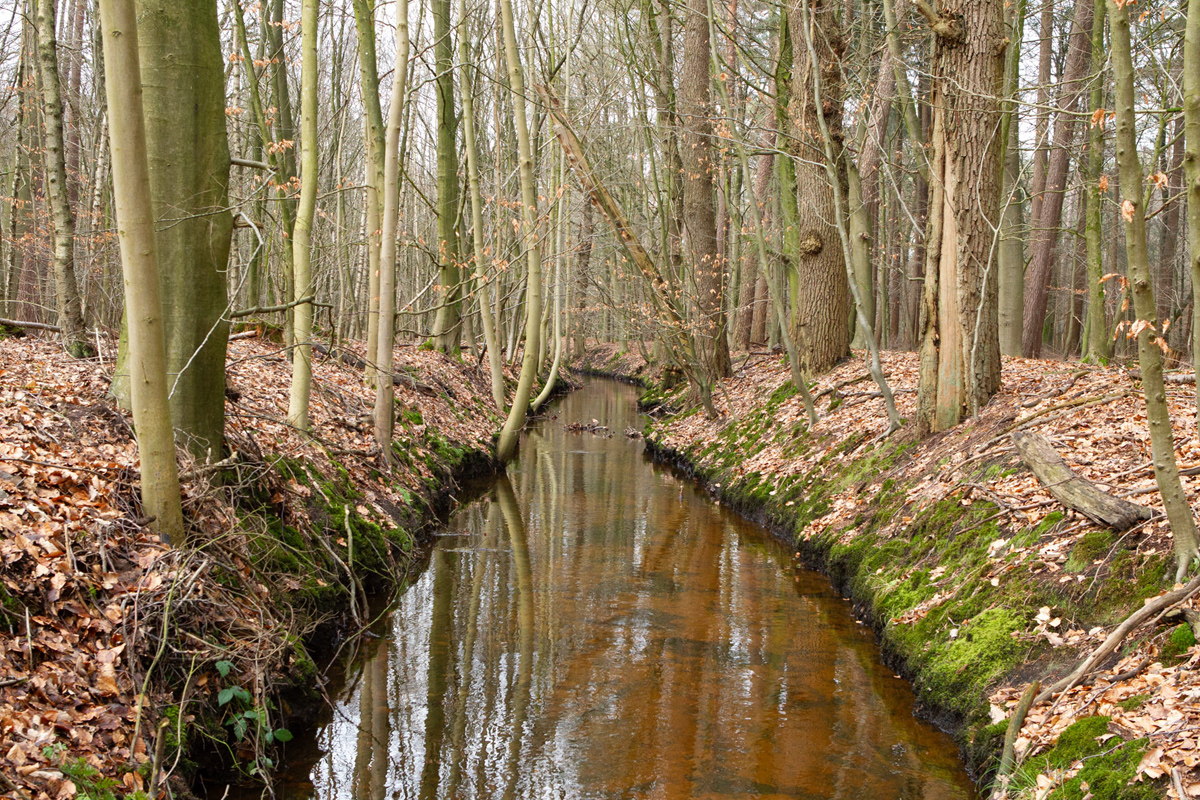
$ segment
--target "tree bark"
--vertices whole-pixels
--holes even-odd
[[[307,431],[309,427],[309,401],[311,389],[311,338],[313,322],[312,234],[319,174],[318,141],[318,73],[317,69],[318,27],[318,0],[303,0],[301,24],[302,31],[301,120],[301,174],[300,197],[292,237],[293,266],[294,340],[288,422],[300,430]]]
[[[918,400],[918,432],[942,431],[955,425],[967,414],[976,414],[1000,385],[995,246],[1000,176],[999,105],[1006,45],[1000,0],[952,0],[942,5],[940,15],[928,20],[936,33],[932,63],[933,159],[930,168],[930,219],[926,237],[927,251]]]
[[[538,359],[542,309],[541,244],[538,235],[538,197],[534,169],[530,130],[527,119],[524,77],[518,49],[511,0],[500,0],[501,24],[509,83],[509,92],[512,99],[519,160],[519,179],[521,188],[523,245],[526,251],[526,320],[523,361],[511,406],[497,443],[497,460],[507,464],[516,454],[520,431],[524,425],[533,386],[540,366]]]
[[[454,100],[452,54],[452,39],[450,31],[450,0],[433,0],[436,105],[437,111],[437,214],[439,277],[438,307],[434,324],[434,346],[441,352],[451,354],[459,353],[461,338],[460,306],[461,300],[458,229],[459,201],[457,144],[456,140],[457,120]]]
[[[843,94],[842,65],[844,42],[834,3],[824,0],[811,2],[815,42],[821,67],[822,107],[818,109],[813,94],[814,76],[798,5],[805,0],[796,0],[788,11],[793,60],[789,112],[790,152],[795,178],[795,193],[798,212],[795,249],[785,254],[795,260],[790,282],[793,337],[805,372],[818,374],[826,371],[850,354],[851,330],[850,293],[844,267],[842,246],[835,224],[834,189],[824,165],[825,155],[817,115],[822,114],[832,140],[835,158],[834,171],[845,197],[847,182],[842,123]]]
[[[385,465],[391,465],[394,424],[394,385],[391,379],[394,361],[395,305],[397,267],[397,229],[399,210],[399,190],[400,136],[407,83],[407,67],[410,47],[408,27],[408,0],[397,0],[395,10],[396,59],[394,68],[389,111],[385,133],[383,194],[381,207],[382,223],[380,260],[378,340],[375,356],[376,367],[374,421],[376,439],[381,449],[381,458]]]
[[[225,395],[224,375],[228,322],[222,318],[227,306],[225,273],[233,230],[227,192],[230,162],[226,125],[223,61],[216,8],[203,0],[137,0],[141,76],[152,199],[154,204],[163,308],[172,310],[164,324],[172,421],[186,435],[188,449],[198,458],[218,460],[223,446]],[[120,356],[117,371],[128,368],[128,359]],[[114,378],[114,394],[122,389]]]
[[[1111,356],[1112,342],[1109,336],[1105,308],[1105,290],[1104,286],[1102,209],[1104,196],[1100,184],[1104,163],[1104,67],[1105,63],[1104,40],[1106,0],[1093,0],[1094,7],[1092,27],[1092,71],[1095,76],[1091,90],[1090,111],[1102,117],[1090,126],[1084,177],[1086,188],[1086,213],[1085,236],[1087,252],[1087,273],[1088,293],[1084,361],[1105,364]],[[1200,59],[1196,67],[1200,71]]]
[[[682,179],[683,207],[682,227],[686,235],[688,260],[696,285],[696,339],[701,367],[712,383],[731,373],[731,363],[725,328],[724,297],[725,269],[718,252],[714,203],[714,171],[711,113],[710,38],[707,0],[688,0],[685,13],[684,49],[679,83],[678,102],[680,121],[680,150],[683,173]]]

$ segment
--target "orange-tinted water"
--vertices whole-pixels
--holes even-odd
[[[625,428],[640,428],[633,389],[597,380],[567,398],[524,439],[519,461],[486,497],[461,510],[443,531],[426,569],[398,599],[383,638],[356,661],[310,757],[286,781],[284,796],[365,800],[392,798],[968,798],[975,795],[950,738],[913,718],[911,689],[880,662],[876,644],[822,575],[793,568],[789,553],[760,528],[715,505],[686,481],[651,465]],[[563,430],[565,423],[596,420],[613,431],[612,438]]]

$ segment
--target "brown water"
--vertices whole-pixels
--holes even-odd
[[[641,443],[621,433],[640,426],[632,388],[597,380],[567,398],[524,439],[519,461],[486,497],[462,509],[443,531],[427,568],[398,599],[382,639],[357,658],[312,751],[284,787],[286,796],[328,799],[447,798],[971,798],[974,792],[949,737],[913,718],[911,690],[879,661],[877,645],[822,575],[793,568],[789,553],[760,528],[717,506],[687,482],[647,461]],[[596,420],[613,431],[613,437],[567,432],[563,424]]]

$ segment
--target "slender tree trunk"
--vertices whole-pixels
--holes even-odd
[[[439,304],[434,323],[434,344],[443,353],[454,354],[459,352],[461,342],[458,227],[459,203],[458,162],[456,138],[457,120],[454,101],[452,55],[453,50],[450,29],[450,0],[433,0],[435,71],[435,85],[437,101],[437,204],[439,269]]]
[[[467,28],[466,0],[458,0],[459,65],[461,82],[464,147],[466,155],[473,242],[473,265],[480,316],[488,354],[493,400],[499,413],[503,414],[505,407],[505,387],[500,345],[493,319],[488,277],[486,269],[482,203],[478,161],[478,146],[475,131],[474,100],[474,81],[470,76],[471,64]]]
[[[1085,235],[1087,250],[1087,269],[1088,299],[1084,361],[1104,364],[1111,357],[1112,345],[1106,320],[1104,287],[1102,210],[1104,194],[1100,187],[1104,161],[1104,66],[1107,59],[1104,50],[1106,0],[1093,0],[1094,8],[1092,27],[1092,68],[1093,76],[1089,110],[1102,117],[1090,126],[1085,173],[1087,216]],[[1200,107],[1196,121],[1200,124]],[[1200,57],[1196,68],[1200,71]]]
[[[65,159],[62,98],[55,32],[56,28],[54,0],[36,0],[39,60],[41,67],[45,136],[44,159],[46,196],[52,213],[54,230],[53,268],[59,326],[64,347],[75,358],[87,357],[89,353],[79,291],[75,276],[74,255],[75,221],[68,194],[68,182]]]
[[[392,378],[394,359],[395,303],[397,270],[397,228],[399,212],[399,182],[400,136],[407,83],[406,74],[410,48],[408,28],[408,0],[397,0],[395,10],[396,57],[389,111],[385,134],[381,248],[380,257],[380,290],[377,351],[375,356],[377,371],[374,416],[376,438],[381,450],[381,460],[388,466],[392,461],[392,442],[394,427],[394,387]]]
[[[526,321],[523,360],[517,386],[508,415],[497,442],[497,458],[503,464],[515,457],[520,432],[524,425],[533,386],[539,367],[538,359],[542,301],[541,260],[541,244],[538,237],[538,199],[529,126],[527,121],[525,86],[516,37],[511,0],[500,0],[501,22],[509,83],[509,90],[513,105],[519,160],[519,173],[522,203],[522,230],[527,261],[526,290]]]
[[[292,238],[294,281],[294,343],[288,422],[300,430],[309,430],[309,403],[311,388],[311,338],[313,322],[313,307],[311,299],[315,291],[311,265],[313,220],[315,215],[319,163],[318,156],[318,72],[317,68],[318,24],[318,0],[303,0],[301,24],[302,33],[301,118],[301,175],[300,198]]]
[[[1041,217],[1041,205],[1046,184],[1046,176],[1049,148],[1049,140],[1051,68],[1053,63],[1054,0],[1044,0],[1040,16],[1038,76],[1034,129],[1034,150],[1030,188],[1031,200],[1031,225],[1036,227]]]
[[[1135,128],[1135,82],[1128,5],[1109,0],[1111,51],[1116,91],[1116,150],[1122,200],[1129,279],[1137,321],[1133,330],[1137,334],[1138,354],[1150,432],[1154,472],[1171,528],[1177,562],[1176,581],[1182,580],[1200,551],[1194,517],[1181,483],[1175,456],[1173,436],[1163,377],[1162,354],[1157,343],[1162,334],[1157,325],[1147,249],[1143,173],[1137,149],[1137,134]]]
[[[375,359],[378,347],[380,260],[381,199],[384,191],[384,171],[385,129],[379,95],[379,83],[374,10],[370,0],[353,0],[358,44],[361,95],[363,99],[366,146],[367,151],[365,205],[368,273],[367,348],[368,357],[365,373],[368,383],[372,383],[375,375]]]
[[[142,101],[136,18],[133,0],[100,0],[100,17],[107,77],[106,86],[118,235],[123,269],[130,356],[132,405],[139,454],[142,500],[145,514],[154,519],[154,528],[166,542],[182,542],[184,532],[173,428],[169,409],[164,319],[156,250],[156,241]]]
[[[767,299],[758,294],[759,284],[766,284],[760,280],[760,271],[768,269],[768,263],[760,260],[760,249],[756,247],[750,250],[745,260],[742,277],[741,297],[736,340],[740,347],[749,351],[754,340],[754,322],[756,314],[761,321],[763,315],[757,306],[766,304]],[[765,231],[770,221],[767,211],[774,163],[775,127],[772,114],[766,125],[768,133],[764,134],[764,150],[758,157],[754,176],[751,201],[755,206]]]

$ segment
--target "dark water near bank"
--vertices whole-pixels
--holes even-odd
[[[640,429],[633,389],[600,380],[567,397],[523,442],[520,460],[487,496],[458,512],[443,532],[427,568],[398,599],[384,636],[359,654],[305,763],[296,764],[282,793],[286,798],[738,798],[966,798],[975,796],[950,738],[912,718],[912,691],[880,662],[874,641],[822,575],[792,568],[790,553],[756,526],[713,504],[688,483],[649,463],[639,441],[621,435],[628,426]],[[613,431],[613,438],[565,431],[564,423],[596,420]]]

